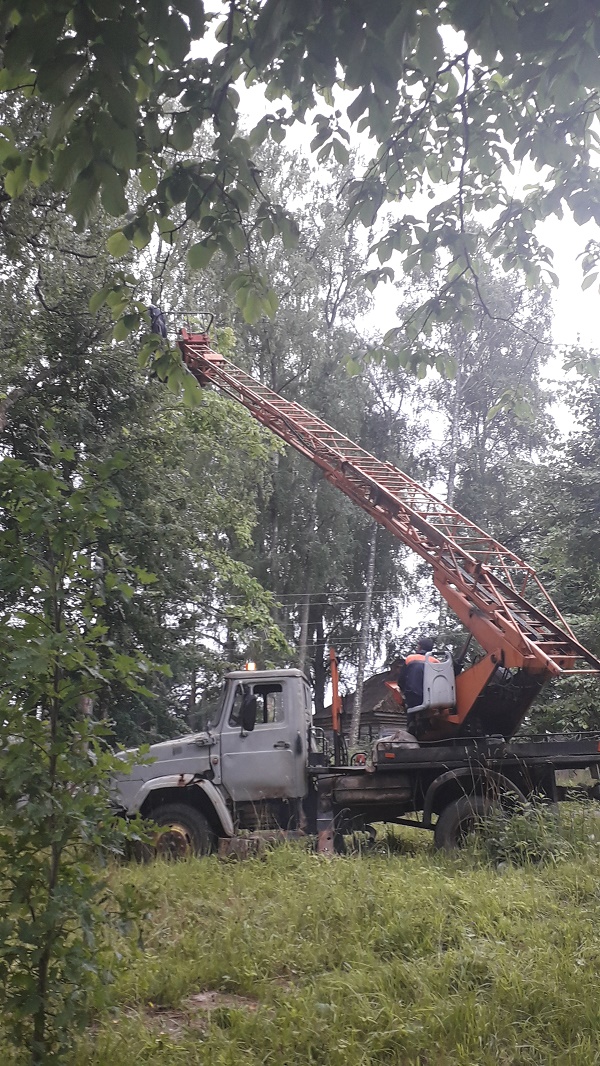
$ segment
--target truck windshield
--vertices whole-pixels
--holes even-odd
[[[195,729],[200,730],[209,729],[216,726],[221,719],[227,686],[224,683],[218,694],[208,698],[203,698],[196,718]]]

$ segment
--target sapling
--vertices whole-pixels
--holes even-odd
[[[129,921],[139,909],[131,894],[115,892],[107,875],[110,858],[122,854],[129,829],[110,808],[109,782],[118,762],[107,745],[111,724],[94,719],[94,698],[112,678],[140,691],[140,676],[150,668],[146,660],[120,655],[107,638],[106,627],[97,620],[98,608],[110,597],[115,603],[134,594],[135,574],[128,573],[109,537],[119,505],[109,486],[114,462],[84,465],[75,477],[70,473],[72,453],[54,444],[36,467],[8,457],[0,465],[0,866],[0,975],[4,1032],[34,1066],[61,1061],[87,1011],[90,990],[107,984],[115,957],[108,936],[97,937],[100,926]]]

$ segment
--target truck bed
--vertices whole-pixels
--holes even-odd
[[[557,784],[556,770],[589,769],[596,783],[586,788],[587,795],[597,798],[600,778],[600,733],[578,733],[529,736],[507,740],[501,737],[476,738],[452,742],[410,745],[405,741],[390,739],[377,741],[373,746],[373,762],[362,766],[313,766],[310,771],[317,786],[321,810],[331,810],[333,818],[350,825],[383,821],[403,821],[408,812],[422,812],[420,819],[414,823],[430,829],[436,824],[432,819],[459,797],[488,789],[496,795],[507,795],[515,799],[544,798],[553,802],[567,797],[565,787]]]
[[[504,764],[550,765],[555,769],[566,769],[600,764],[600,732],[548,734],[514,737],[508,740],[502,737],[470,738],[453,742],[434,742],[411,746],[389,739],[377,740],[373,746],[373,763],[365,766],[332,765],[325,763],[311,766],[310,773],[316,777],[333,774],[357,776],[422,769],[458,768],[473,762],[491,764]]]
[[[499,737],[475,738],[453,743],[432,743],[411,747],[386,739],[375,742],[373,748],[374,772],[435,767],[455,768],[474,761],[492,764],[505,763],[550,764],[556,769],[566,769],[600,763],[600,733],[574,733],[570,734],[548,734],[506,739]]]

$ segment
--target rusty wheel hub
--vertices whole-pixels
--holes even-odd
[[[188,829],[183,825],[174,823],[163,827],[156,836],[155,843],[157,854],[166,858],[175,859],[181,858],[193,853],[192,840]]]

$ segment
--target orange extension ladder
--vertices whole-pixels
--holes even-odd
[[[229,397],[241,402],[256,419],[322,469],[325,478],[433,567],[435,585],[459,619],[487,653],[486,657],[457,677],[457,713],[448,715],[443,733],[455,732],[465,721],[497,667],[519,668],[538,680],[525,707],[519,706],[509,725],[511,733],[518,726],[531,700],[546,679],[564,674],[600,672],[600,660],[581,645],[531,566],[392,464],[382,462],[297,403],[287,400],[211,349],[208,334],[181,329],[177,338],[185,365],[203,386],[212,384]]]

